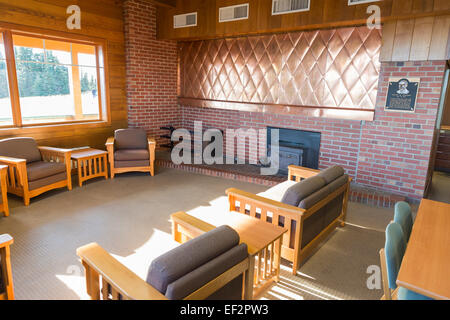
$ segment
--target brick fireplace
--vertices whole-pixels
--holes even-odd
[[[348,45],[357,55],[347,50],[343,58],[352,58],[356,67],[349,73],[342,68],[340,76],[336,77],[339,68],[343,66],[338,55],[334,56],[335,70],[322,78],[309,76],[306,87],[297,87],[299,96],[294,98],[293,79],[274,76],[270,70],[264,78],[266,88],[260,92],[271,93],[250,96],[250,89],[222,81],[219,89],[214,87],[214,78],[210,90],[195,90],[190,86],[188,98],[182,85],[191,75],[183,71],[176,53],[177,43],[170,41],[158,41],[155,37],[155,7],[147,2],[139,0],[127,0],[126,5],[126,37],[133,34],[136,40],[127,42],[127,72],[129,115],[129,125],[144,127],[152,134],[160,135],[159,126],[170,125],[193,130],[195,121],[203,121],[203,128],[264,130],[268,127],[273,127],[317,132],[321,134],[321,143],[318,168],[322,169],[336,164],[344,167],[356,184],[417,199],[422,197],[425,187],[443,79],[447,61],[389,62],[379,63],[376,51],[369,49],[379,47],[381,38],[363,31],[359,35],[366,50],[361,53],[362,43],[347,37]],[[421,81],[415,113],[388,112],[384,109],[389,77],[419,77]],[[322,60],[323,47],[314,46],[312,41],[310,47],[314,56],[313,68],[307,72],[318,73],[328,64]],[[315,85],[332,87],[333,82],[339,89],[326,91],[319,97],[310,94]],[[229,68],[228,63],[239,63],[231,56],[220,63],[216,62],[209,67],[217,70]],[[268,59],[274,59],[277,51],[283,44],[277,37],[275,42],[267,42],[267,50],[274,53]],[[206,83],[208,75],[199,70],[196,76],[201,78],[200,83]],[[247,143],[246,148],[249,159],[257,160],[259,154],[249,154],[251,149]],[[195,44],[194,43],[178,43],[178,51]],[[332,43],[336,46],[346,37],[344,33]],[[284,85],[290,88],[281,95],[277,94]],[[335,97],[345,93],[338,99],[331,103],[330,91]],[[272,65],[275,72],[280,62],[275,60]],[[355,79],[358,64],[362,66]],[[319,41],[325,41],[327,37],[323,34]],[[252,64],[255,70],[263,65]],[[371,62],[362,63],[364,56]],[[142,68],[142,64],[150,66],[148,70]],[[322,82],[316,83],[312,80],[320,78]],[[208,54],[208,47],[201,48]],[[178,71],[180,80],[176,81]],[[351,90],[358,87],[358,92]]]

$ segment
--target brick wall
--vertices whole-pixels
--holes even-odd
[[[375,121],[366,123],[363,127],[360,152],[359,156],[357,181],[362,184],[371,186],[416,198],[422,197],[425,187],[437,115],[446,65],[445,61],[425,61],[421,62],[399,62],[383,63],[381,71],[379,89],[375,117]],[[389,77],[421,77],[421,82],[417,100],[416,113],[410,113],[388,112],[384,111]]]
[[[421,62],[387,63],[382,64],[375,116],[375,120],[371,122],[326,119],[300,116],[293,116],[192,107],[181,106],[182,126],[191,130],[195,121],[203,121],[204,128],[219,128],[224,130],[228,128],[261,129],[270,126],[322,132],[321,150],[319,167],[323,169],[334,164],[343,166],[354,179],[356,183],[381,190],[416,198],[422,197],[424,191],[433,136],[446,61],[437,62]],[[389,77],[404,77],[402,76],[421,77],[421,83],[417,102],[416,113],[384,112],[384,106]],[[250,155],[251,159],[256,157]]]
[[[428,62],[383,63],[380,72],[380,81],[374,122],[366,122],[347,120],[337,120],[308,117],[201,108],[177,105],[177,78],[178,62],[176,41],[156,41],[156,8],[151,4],[142,0],[127,0],[124,5],[127,75],[128,122],[130,127],[143,127],[151,134],[158,136],[162,133],[158,127],[169,124],[193,129],[194,121],[203,121],[204,128],[263,129],[270,126],[322,132],[322,141],[319,167],[324,168],[336,164],[343,166],[358,184],[368,186],[414,198],[420,198],[424,191],[433,135],[446,61]],[[421,77],[421,83],[417,104],[416,113],[384,112],[384,106],[389,77],[404,77],[402,76]],[[251,154],[249,159],[256,160],[258,155]],[[251,149],[246,145],[247,152]]]
[[[181,118],[179,108],[177,104],[177,70],[178,66],[177,45],[176,41],[162,41],[156,40],[156,6],[144,0],[127,0],[124,4],[124,25],[126,52],[127,82],[128,123],[130,127],[138,127],[145,128],[149,133],[157,137],[161,134],[160,127],[167,124],[178,125]]]

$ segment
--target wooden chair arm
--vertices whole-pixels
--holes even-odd
[[[299,215],[303,215],[306,210],[277,201],[262,197],[248,192],[233,188],[231,188],[226,190],[226,194],[228,195],[229,199],[233,198],[233,199],[238,201],[243,200],[254,203],[269,210],[270,211],[274,211],[279,212],[281,209],[285,214],[290,215],[297,219]]]
[[[90,244],[77,249],[77,254],[81,259],[86,269],[86,272],[94,271],[123,296],[127,299],[138,300],[167,300],[166,297],[118,261],[99,245],[95,243]]]
[[[44,161],[53,161],[57,159],[64,163],[70,163],[70,158],[72,151],[71,149],[56,148],[54,147],[40,146],[38,148],[41,154]]]
[[[10,246],[14,242],[13,238],[8,234],[3,234],[1,235],[0,236],[0,248],[5,248],[3,247]]]
[[[58,154],[64,155],[72,152],[72,149],[59,148],[53,147],[43,146],[39,146],[38,148],[41,153],[44,152]]]
[[[316,175],[321,172],[320,171],[320,170],[313,169],[299,166],[292,165],[288,166],[288,168],[289,172],[288,176],[290,181],[294,175],[296,178],[295,182],[296,181],[300,181],[302,179],[306,179]]]
[[[105,145],[107,146],[114,145],[115,139],[114,137],[109,137],[106,142]]]
[[[208,223],[190,215],[185,212],[178,212],[171,215],[172,227],[172,235],[174,240],[179,243],[183,243],[200,235],[208,232],[216,228],[216,227]]]
[[[147,138],[147,139],[149,146],[152,145],[156,146],[156,140],[154,138],[150,137]]]
[[[8,165],[17,165],[22,163],[26,163],[26,160],[24,159],[14,158],[10,157],[0,156],[0,163],[4,163]]]

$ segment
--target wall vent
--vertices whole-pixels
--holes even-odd
[[[297,12],[308,11],[310,10],[310,0],[273,0],[272,3],[272,15],[277,15]]]
[[[381,1],[379,0],[348,0],[348,4],[349,6],[352,5],[356,5],[365,3],[376,2]]]
[[[179,15],[175,15],[174,18],[174,28],[180,28],[197,26],[197,12],[193,12],[195,13],[191,13]]]
[[[244,20],[249,18],[249,5],[247,2],[246,4],[242,4],[233,6],[223,7],[219,9],[219,22],[227,22],[231,21]]]

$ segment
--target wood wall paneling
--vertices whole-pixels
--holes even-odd
[[[173,8],[158,8],[158,38],[163,39],[189,40],[219,38],[224,37],[268,33],[293,31],[300,30],[360,25],[365,24],[368,18],[367,7],[371,5],[376,5],[380,7],[383,22],[421,17],[450,14],[450,1],[446,0],[386,0],[349,6],[347,0],[311,0],[310,11],[271,16],[272,0],[193,0],[187,1],[177,0],[177,6]],[[243,3],[250,3],[250,12],[248,20],[223,23],[218,23],[218,8]],[[173,29],[173,15],[192,12],[197,11],[199,15],[198,26],[178,29]]]
[[[380,61],[386,62],[391,61],[415,61],[438,60],[446,60],[450,59],[450,14],[443,16],[438,16],[422,17],[414,19],[392,21],[384,23],[383,30],[383,35]]]
[[[24,0],[18,1],[0,0],[0,24],[11,26],[16,26],[29,32],[39,29],[39,33],[63,36],[77,35],[79,37],[104,39],[107,43],[107,58],[109,75],[109,93],[111,125],[103,122],[99,123],[37,127],[27,127],[15,129],[0,129],[0,138],[16,136],[31,136],[38,140],[38,144],[43,144],[61,147],[72,147],[90,145],[94,147],[103,148],[107,137],[111,135],[116,128],[127,127],[127,110],[125,84],[125,63],[122,0],[79,0],[75,1],[69,0]],[[68,16],[66,12],[67,6],[77,4],[81,9],[81,30],[68,30],[66,26],[66,20]]]

